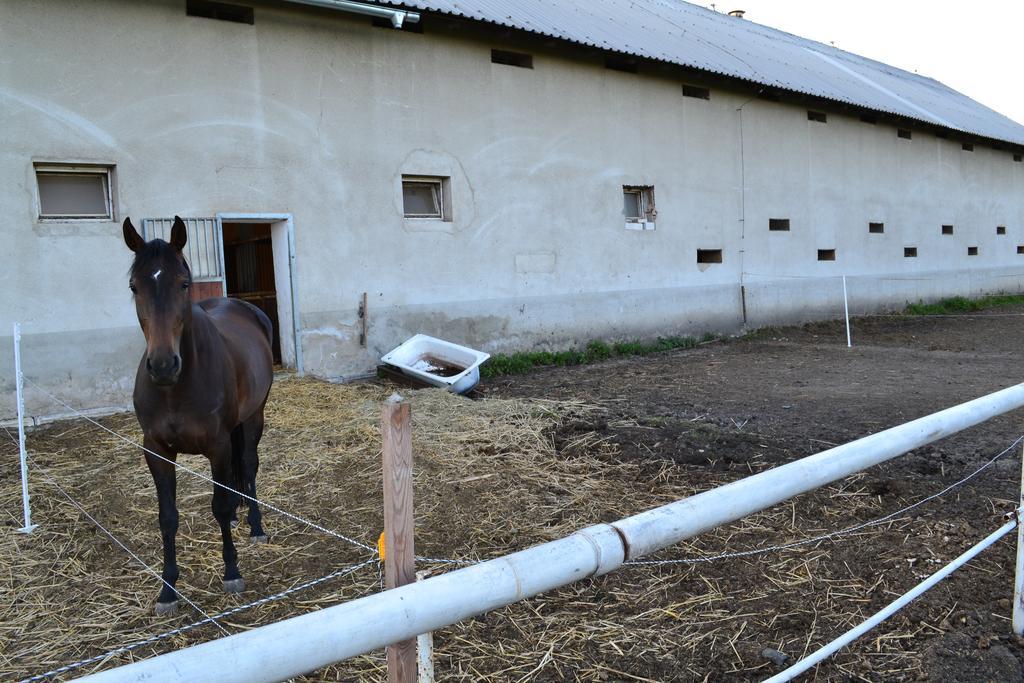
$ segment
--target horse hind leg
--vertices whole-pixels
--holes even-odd
[[[232,458],[231,463],[233,475],[233,482],[231,485],[238,491],[246,493],[243,462],[244,444],[243,425],[239,424],[232,431],[230,436],[231,440],[231,452]],[[246,499],[239,495],[237,503],[232,509],[231,518],[231,527],[234,528],[238,526],[239,522],[237,510],[246,503]]]
[[[250,541],[256,543],[264,543],[268,541],[268,537],[262,526],[262,515],[257,501],[256,478],[259,469],[258,444],[262,437],[264,426],[263,406],[242,424],[243,441],[244,445],[242,455],[243,491],[246,495],[251,497],[248,501],[248,512],[247,521],[250,528]]]

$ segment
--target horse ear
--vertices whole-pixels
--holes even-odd
[[[174,222],[172,227],[170,243],[174,248],[180,252],[184,249],[187,241],[187,229],[185,223],[177,214],[174,218]]]
[[[124,240],[128,248],[134,252],[138,252],[145,246],[145,240],[139,234],[132,223],[130,217],[126,217],[123,223],[123,232]]]

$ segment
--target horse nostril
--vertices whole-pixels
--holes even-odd
[[[173,358],[172,373],[176,373],[180,370],[181,366],[181,360],[180,356],[176,355]]]
[[[146,362],[146,366],[148,371],[152,371],[153,369],[152,363],[150,358],[147,357]]]

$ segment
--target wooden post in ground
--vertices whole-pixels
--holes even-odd
[[[387,590],[415,582],[412,476],[411,411],[400,395],[394,394],[384,405],[382,413],[382,432],[385,550],[385,582]],[[387,647],[388,683],[415,683],[417,678],[416,639],[409,639]]]

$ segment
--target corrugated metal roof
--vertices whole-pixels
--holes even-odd
[[[677,0],[404,0],[378,0],[379,3],[442,13],[510,27],[612,51],[673,63],[769,86],[894,114],[984,137],[1024,145],[1024,126],[935,80],[794,35]]]

